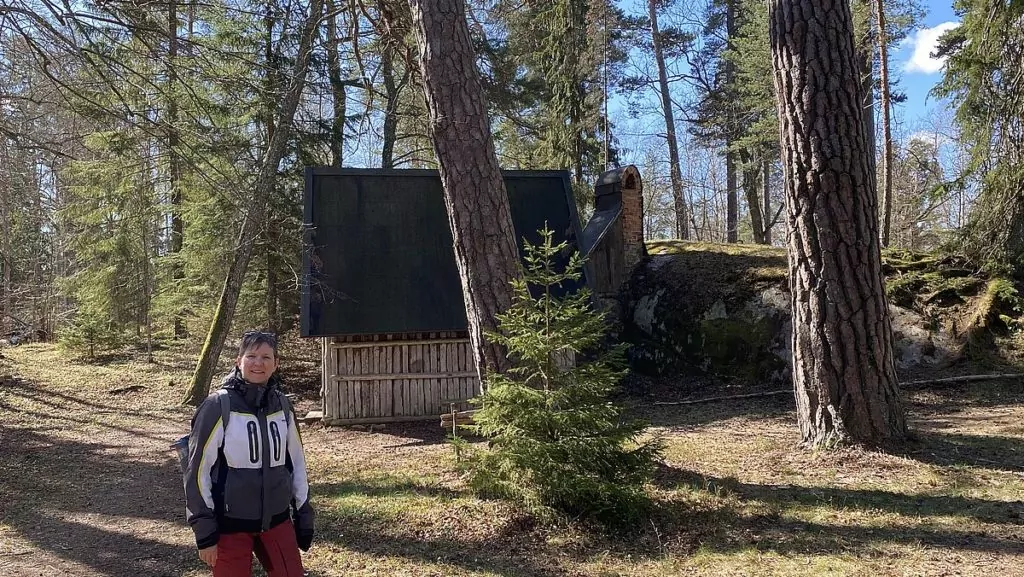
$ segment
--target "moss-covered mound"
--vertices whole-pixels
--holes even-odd
[[[655,241],[647,245],[651,259],[638,270],[624,289],[624,312],[623,338],[632,343],[631,361],[636,369],[651,374],[672,374],[694,370],[742,380],[785,378],[789,322],[786,254],[783,250],[760,246]]]
[[[649,260],[637,270],[622,292],[623,317],[622,338],[633,345],[629,357],[634,368],[648,374],[684,374],[697,372],[739,382],[780,382],[789,380],[790,336],[788,265],[785,250],[753,245],[728,245],[665,240],[648,243]],[[1024,330],[1024,307],[1013,283],[1005,279],[990,279],[970,267],[964,259],[898,251],[883,254],[887,293],[893,308],[893,324],[897,345],[897,362],[901,369],[924,364],[953,363],[962,358],[988,355],[999,346],[1012,345]]]

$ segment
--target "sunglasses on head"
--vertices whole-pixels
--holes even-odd
[[[261,337],[275,344],[276,344],[277,340],[277,335],[272,332],[254,330],[243,332],[243,339],[247,339]]]

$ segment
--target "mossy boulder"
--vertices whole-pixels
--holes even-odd
[[[683,372],[698,372],[743,381],[788,379],[789,319],[785,252],[777,249],[734,245],[728,246],[665,241],[649,244],[650,259],[636,271],[623,291],[623,339],[632,344],[630,359],[635,369],[650,374],[677,374]]]
[[[635,370],[652,375],[703,374],[741,383],[780,383],[789,382],[791,325],[788,268],[785,250],[760,246],[657,241],[648,244],[649,259],[638,268],[621,292],[622,323],[620,338],[631,344],[630,361]],[[889,251],[882,256],[895,342],[895,361],[899,369],[952,363],[969,354],[979,332],[994,325],[1015,326],[1021,310],[1005,303],[1020,302],[1011,285],[984,278],[958,258]],[[987,306],[989,302],[1004,303],[998,307]]]

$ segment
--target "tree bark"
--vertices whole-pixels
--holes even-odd
[[[734,139],[738,131],[736,116],[730,101],[727,115],[726,162],[727,221],[727,243],[738,243],[738,222],[737,161],[736,154],[733,148]],[[726,18],[727,46],[730,50],[737,32],[735,0],[726,0]],[[724,63],[726,83],[730,90],[734,89],[735,75],[735,67],[731,60],[726,59]]]
[[[181,285],[185,278],[184,267],[180,260],[183,243],[184,226],[182,216],[181,171],[180,146],[180,134],[178,130],[179,113],[176,94],[178,81],[177,68],[178,44],[178,19],[177,0],[168,0],[168,35],[167,72],[168,83],[167,116],[166,120],[170,198],[171,224],[169,253],[173,256],[172,263],[172,278],[175,284],[174,291],[182,291]],[[184,315],[180,310],[174,314],[173,329],[174,339],[180,339],[186,336]]]
[[[770,36],[785,175],[788,242],[793,323],[793,373],[799,424],[804,443],[814,448],[846,443],[885,445],[900,442],[906,435],[905,415],[893,363],[893,339],[881,271],[876,186],[871,140],[865,132],[863,101],[850,7],[845,0],[770,0]]]
[[[883,132],[883,149],[882,160],[883,164],[882,181],[884,204],[882,243],[883,248],[889,246],[890,240],[890,230],[892,206],[893,154],[891,127],[891,112],[886,26],[884,8],[884,0],[876,0],[875,4],[880,64],[880,82]]]
[[[438,162],[467,312],[470,339],[479,374],[504,371],[511,365],[502,346],[487,341],[483,332],[497,330],[496,314],[508,309],[512,301],[511,281],[521,275],[521,271],[507,195],[494,148],[482,90],[468,29],[463,0],[409,0],[418,36],[421,70],[434,148]]]
[[[763,207],[764,235],[763,233],[764,244],[768,245],[772,245],[772,229],[774,225],[774,221],[771,210],[771,161],[766,159],[762,161],[762,172],[763,184],[762,188],[763,194]]]
[[[329,144],[331,152],[331,165],[336,168],[341,168],[344,160],[344,131],[347,112],[346,86],[343,82],[338,48],[339,44],[336,7],[335,0],[326,0],[328,14],[327,19],[327,32],[326,45],[328,74],[331,88],[332,104],[332,119],[329,136],[330,140]]]
[[[269,198],[277,176],[277,168],[284,154],[286,142],[291,132],[290,128],[301,96],[309,63],[313,38],[323,11],[323,0],[311,0],[309,11],[301,32],[297,57],[287,90],[277,116],[276,127],[260,165],[251,199],[243,204],[244,215],[234,259],[229,269],[214,317],[189,388],[182,402],[196,406],[205,399],[226,337],[230,328],[238,297],[258,234],[266,223]]]
[[[761,163],[745,150],[739,152],[743,168],[743,187],[747,202],[751,223],[753,240],[757,244],[766,244],[764,238],[764,221],[761,211],[761,204],[758,192],[761,182],[760,175]]]
[[[678,148],[675,129],[674,117],[664,57],[662,49],[656,9],[657,0],[649,0],[649,13],[651,22],[652,42],[658,70],[659,86],[665,121],[670,164],[670,176],[675,212],[676,234],[678,238],[685,240],[689,239],[689,232],[687,206],[683,196],[683,189]]]

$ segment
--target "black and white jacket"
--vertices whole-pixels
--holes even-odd
[[[184,475],[187,517],[200,549],[215,545],[221,533],[256,532],[265,531],[295,516],[297,538],[302,549],[308,549],[313,533],[313,511],[309,501],[309,486],[302,442],[289,402],[278,389],[279,379],[275,375],[265,387],[244,382],[236,368],[222,383],[222,391],[211,394],[197,409],[190,434],[188,463]],[[231,410],[225,431],[218,394],[229,394]]]

